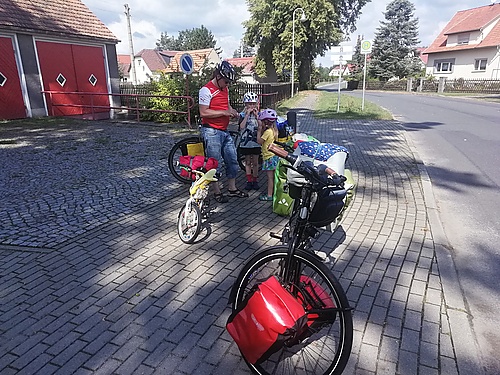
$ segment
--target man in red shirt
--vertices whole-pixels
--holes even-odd
[[[231,107],[229,100],[228,86],[235,79],[235,73],[231,63],[224,61],[216,66],[212,80],[200,89],[199,94],[199,109],[203,125],[201,130],[205,145],[205,153],[207,157],[212,157],[218,160],[220,166],[223,160],[226,169],[226,173],[228,180],[228,196],[241,198],[248,197],[248,194],[238,189],[235,184],[237,174],[240,168],[238,162],[236,148],[232,138],[227,130],[230,119],[238,117],[238,112]],[[224,203],[228,201],[227,197],[222,194],[218,183],[214,184],[215,198],[217,202]]]

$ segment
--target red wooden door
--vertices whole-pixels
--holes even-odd
[[[106,95],[83,95],[82,98],[87,106],[100,106],[109,107],[109,100],[105,68],[104,63],[103,49],[100,47],[96,47],[76,45],[72,45],[72,50],[78,88],[78,91],[88,93],[101,93]],[[109,108],[94,108],[94,112],[109,112]],[[91,107],[84,107],[84,113],[91,113]]]
[[[45,91],[62,91],[64,94],[53,94],[51,100],[48,96],[49,115],[79,115],[92,113],[92,105],[109,106],[109,98],[106,94],[93,96],[84,93],[108,93],[107,84],[102,47],[96,47],[37,41],[36,43],[44,87]],[[110,112],[107,108],[94,109],[94,112]],[[67,106],[57,106],[57,104],[64,104]]]
[[[10,37],[4,37],[0,36],[0,115],[0,119],[7,119],[26,118],[26,111],[20,81],[20,77],[18,72],[12,40]]]
[[[53,106],[53,104],[72,104],[81,105],[83,104],[79,96],[70,92],[77,92],[78,88],[72,54],[72,49],[70,44],[37,41],[36,43],[40,68],[43,81],[44,91],[57,91],[64,92],[64,94],[53,94],[52,97],[46,94],[49,116],[79,115],[83,113],[82,107],[60,106]]]

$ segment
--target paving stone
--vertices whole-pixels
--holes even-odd
[[[8,183],[0,185],[0,276],[2,283],[0,314],[0,373],[24,371],[35,373],[120,374],[250,374],[237,348],[224,328],[229,312],[228,293],[242,264],[259,249],[278,242],[269,236],[269,231],[279,232],[287,219],[273,214],[268,206],[257,201],[258,192],[251,192],[250,198],[219,205],[210,220],[212,232],[207,239],[188,246],[177,238],[175,222],[187,190],[169,174],[165,154],[182,135],[165,126],[111,122],[59,122],[28,128],[2,123],[1,137],[17,137],[32,144],[22,151],[1,144],[0,174]],[[314,108],[314,98],[310,94],[298,107],[299,130],[327,142],[346,144],[350,153],[347,164],[357,183],[355,196],[336,234],[325,230],[314,245],[329,250],[333,268],[354,308],[354,343],[346,374],[459,374],[448,310],[423,195],[419,170],[400,124],[396,121],[342,120],[315,119],[307,108]],[[241,175],[237,184],[245,185]]]

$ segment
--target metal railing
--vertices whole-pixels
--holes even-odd
[[[109,111],[113,109],[120,110],[134,111],[136,115],[136,120],[140,123],[140,112],[170,113],[174,114],[187,115],[187,124],[191,124],[191,110],[194,106],[194,99],[190,96],[149,95],[147,94],[129,94],[107,93],[83,92],[49,91],[44,89],[42,93],[48,96],[48,103],[50,103],[51,113],[48,114],[55,117],[54,108],[63,107],[90,109],[90,114],[92,115],[92,119],[96,120],[96,113],[101,113],[105,111],[96,111],[100,109]],[[186,101],[186,111],[161,109],[155,109],[145,108],[151,98],[168,99],[178,99]],[[57,95],[77,95],[81,101],[82,97],[90,97],[90,103],[78,103],[74,100],[69,102],[62,102],[59,98],[59,103],[54,101]],[[125,98],[128,106],[103,105],[98,102],[101,101],[100,97],[107,97],[109,101],[111,97],[116,97]],[[99,100],[95,99],[99,96]],[[66,97],[63,101],[67,101]]]

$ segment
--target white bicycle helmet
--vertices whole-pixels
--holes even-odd
[[[257,103],[258,101],[258,95],[253,92],[248,92],[244,94],[243,101],[245,103]]]
[[[268,108],[261,111],[258,116],[258,120],[271,120],[273,121],[277,119],[277,114],[275,110]]]

